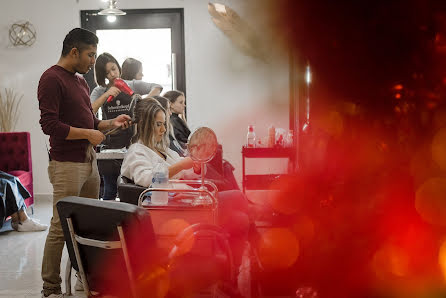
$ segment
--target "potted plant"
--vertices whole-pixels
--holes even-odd
[[[5,92],[2,94],[0,91],[0,132],[9,132],[13,131],[17,123],[18,119],[19,106],[24,94],[20,95],[11,88],[5,88]]]

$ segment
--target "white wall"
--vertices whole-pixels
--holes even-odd
[[[266,135],[267,126],[273,124],[277,127],[288,128],[288,102],[287,67],[276,65],[266,65],[240,53],[213,23],[208,13],[206,0],[122,0],[117,3],[122,10],[129,9],[171,8],[184,7],[186,60],[186,77],[188,113],[188,121],[192,128],[205,125],[213,128],[224,147],[224,157],[236,166],[236,179],[241,182],[241,148],[245,141],[248,124],[254,124],[258,135]],[[37,88],[39,79],[44,70],[56,63],[60,55],[62,41],[68,31],[80,25],[80,10],[91,9],[100,9],[104,4],[99,0],[41,0],[37,1],[21,0],[1,0],[0,5],[0,89],[13,88],[24,94],[17,131],[30,131],[31,135],[34,177],[34,190],[37,196],[53,193],[47,175],[48,160],[44,140],[48,138],[42,133],[39,123],[39,113],[37,97]],[[8,37],[8,31],[11,24],[20,20],[26,20],[33,24],[37,32],[37,40],[33,46],[28,48],[15,48],[11,46]],[[244,16],[247,8],[245,1],[219,1],[228,5]]]

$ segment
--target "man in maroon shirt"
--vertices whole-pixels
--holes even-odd
[[[117,127],[128,128],[130,117],[126,115],[122,115],[110,120],[101,121],[96,118],[92,110],[89,95],[89,88],[85,80],[80,74],[85,74],[94,66],[98,40],[95,34],[87,30],[77,28],[70,31],[64,39],[62,53],[58,63],[45,71],[41,77],[38,88],[38,97],[41,114],[40,124],[44,133],[50,136],[51,151],[48,169],[49,179],[53,186],[53,215],[48,235],[46,239],[42,264],[42,272],[43,286],[42,297],[62,297],[61,289],[60,265],[62,252],[64,245],[64,238],[56,206],[59,199],[69,196],[78,196],[98,199],[100,180],[93,146],[97,145],[103,141],[105,137],[102,131]]]

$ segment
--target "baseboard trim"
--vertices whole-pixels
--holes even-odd
[[[51,202],[52,200],[53,195],[50,193],[40,193],[36,194],[35,192],[34,197],[35,202]]]

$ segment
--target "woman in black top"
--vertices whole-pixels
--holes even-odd
[[[170,107],[172,114],[170,118],[170,123],[172,124],[175,138],[179,141],[181,145],[185,148],[185,145],[191,132],[184,118],[184,111],[186,106],[185,103],[185,97],[183,92],[175,90],[166,92],[163,96],[170,101]],[[183,118],[180,117],[182,114]]]

